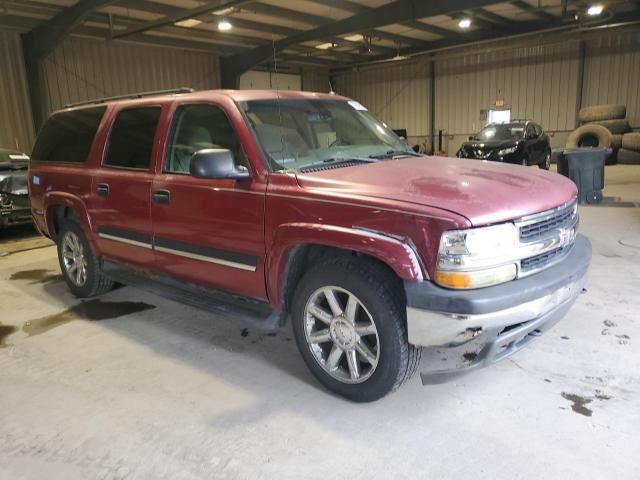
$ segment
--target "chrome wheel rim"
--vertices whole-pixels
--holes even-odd
[[[307,302],[304,313],[305,338],[310,351],[315,360],[325,372],[338,381],[351,384],[361,383],[369,379],[376,369],[380,358],[380,344],[377,330],[371,315],[358,298],[352,293],[342,288],[334,286],[325,286],[315,291]]]
[[[65,272],[73,284],[80,287],[86,283],[87,277],[87,265],[83,246],[80,240],[76,234],[72,232],[66,232],[63,237],[62,242],[62,258]]]

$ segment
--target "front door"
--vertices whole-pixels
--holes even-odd
[[[255,298],[266,298],[264,270],[264,211],[266,184],[255,179],[242,180],[222,179],[218,180],[193,178],[189,172],[191,155],[198,150],[209,148],[224,148],[232,151],[239,166],[249,168],[235,131],[223,109],[214,104],[181,104],[176,109],[162,170],[153,181],[151,212],[157,265],[168,274],[186,281]]]
[[[158,105],[123,109],[117,113],[112,126],[103,161],[93,178],[89,202],[90,214],[97,232],[97,242],[103,256],[145,267],[153,266],[152,236],[150,206],[150,195],[153,177],[150,167],[154,151],[154,141],[161,109]]]

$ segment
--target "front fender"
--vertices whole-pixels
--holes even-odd
[[[355,251],[375,258],[388,265],[402,280],[424,280],[424,270],[415,251],[408,241],[404,239],[369,230],[320,224],[302,223],[283,224],[277,228],[267,257],[267,290],[270,298],[279,308],[283,306],[284,296],[284,279],[291,254],[298,247],[310,245],[317,245]]]
[[[54,215],[55,207],[60,206],[68,207],[76,214],[77,218],[85,233],[86,238],[94,252],[99,253],[95,239],[93,225],[85,204],[79,197],[68,192],[56,191],[50,191],[45,193],[44,200],[44,208],[45,222],[50,237],[54,239],[53,231],[55,233],[54,222],[55,220]]]

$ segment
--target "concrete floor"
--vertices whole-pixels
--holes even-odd
[[[581,229],[594,243],[594,257],[587,290],[567,317],[547,335],[507,361],[450,384],[422,388],[417,376],[398,392],[374,404],[355,405],[330,395],[315,382],[299,357],[289,329],[272,337],[233,323],[127,287],[83,304],[71,296],[60,279],[54,248],[24,233],[16,240],[0,232],[0,402],[0,478],[5,479],[281,479],[369,478],[528,479],[640,479],[640,371],[640,167],[608,166],[606,197],[607,207],[581,207]]]

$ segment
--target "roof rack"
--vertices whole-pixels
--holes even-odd
[[[159,90],[151,91],[129,94],[113,96],[79,102],[67,104],[63,108],[70,108],[84,105],[104,103],[118,100],[142,98],[152,96],[165,95],[170,94],[191,93],[195,91],[193,88],[182,87],[182,88]]]

